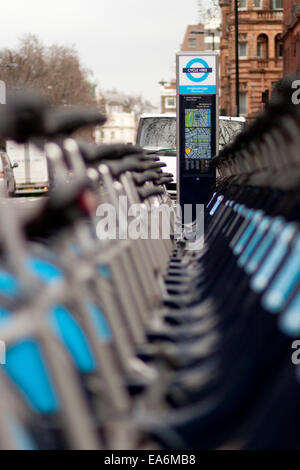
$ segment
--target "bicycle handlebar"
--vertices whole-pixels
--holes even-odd
[[[138,188],[137,190],[140,197],[143,200],[147,199],[153,196],[156,196],[164,194],[164,189],[157,187],[144,187],[142,188]]]
[[[159,179],[161,177],[160,176],[157,172],[153,171],[146,171],[140,174],[138,173],[134,173],[133,176],[134,181],[136,185],[141,186],[147,182],[148,181],[155,181]]]
[[[19,143],[24,143],[33,138],[41,137],[48,138],[61,135],[67,135],[84,126],[93,125],[97,124],[102,125],[106,120],[105,116],[96,109],[80,108],[73,107],[53,110],[49,110],[47,105],[43,98],[36,94],[27,91],[8,96],[7,104],[0,108],[0,136],[6,139],[12,139]]]
[[[45,122],[45,136],[50,138],[54,136],[63,135],[69,135],[82,127],[93,125],[103,125],[106,121],[106,117],[96,109],[80,108],[75,108],[71,107],[66,109],[58,109],[48,113]]]

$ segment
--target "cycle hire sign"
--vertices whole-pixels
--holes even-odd
[[[185,55],[179,55],[179,92],[181,95],[198,94],[217,94],[217,57],[214,53],[213,55],[201,55],[197,56]]]
[[[215,171],[209,162],[217,153],[218,149],[219,79],[219,55],[215,52],[179,52],[176,58],[177,80],[177,193],[179,202],[182,206],[187,205],[206,204],[211,197],[212,191],[215,184]]]

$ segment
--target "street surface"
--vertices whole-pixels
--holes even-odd
[[[44,196],[38,197],[32,197],[26,197],[4,198],[0,198],[0,204],[5,204],[11,206],[12,210],[16,210],[19,217],[23,220],[29,219],[31,217],[37,212],[40,206],[44,203],[46,198]]]

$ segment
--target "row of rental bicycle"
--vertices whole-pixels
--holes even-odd
[[[265,112],[212,160],[220,175],[204,213],[205,241],[191,249],[190,234],[198,230],[198,220],[184,227],[177,237],[176,212],[164,186],[172,179],[155,153],[146,152],[129,144],[95,145],[71,136],[82,126],[103,124],[105,118],[95,110],[66,108],[62,110],[49,109],[41,98],[28,94],[15,97],[0,113],[0,136],[20,142],[32,141],[46,150],[53,189],[42,207],[27,220],[19,219],[8,203],[0,205],[0,414],[0,448],[21,450],[106,449],[112,450],[299,449],[300,385],[300,231],[299,223],[300,183],[300,106],[293,103],[291,86],[279,90]],[[146,227],[147,236],[128,236],[128,224],[137,223],[132,214],[120,203],[121,199],[139,210],[139,224]],[[106,221],[99,230],[99,215],[104,207],[108,211]],[[154,209],[163,216],[151,217]],[[73,176],[66,182],[66,172]]]

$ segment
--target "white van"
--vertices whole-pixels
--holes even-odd
[[[6,144],[6,151],[11,160],[18,164],[17,168],[14,169],[14,173],[16,184],[16,194],[37,193],[46,193],[48,190],[48,169],[46,155],[44,151],[32,143],[20,144],[10,140]]]
[[[173,197],[176,190],[177,167],[176,160],[176,113],[170,113],[168,114],[143,114],[140,119],[138,128],[136,144],[145,149],[150,150],[160,150],[159,155],[161,161],[167,163],[166,171],[174,174],[174,183],[168,184],[168,189]],[[245,125],[246,121],[244,117],[233,117],[219,116],[219,149],[234,139],[235,136],[242,130]]]
[[[0,150],[0,197],[11,197],[15,195],[16,185],[14,175],[14,170],[19,165],[15,162],[12,162],[9,158],[5,151]]]

